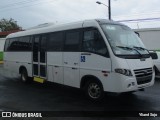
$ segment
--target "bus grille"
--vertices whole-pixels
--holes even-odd
[[[147,83],[151,82],[152,78],[152,72],[153,74],[152,68],[146,68],[144,69],[140,69],[134,70],[135,75],[137,80],[137,83],[138,85]]]

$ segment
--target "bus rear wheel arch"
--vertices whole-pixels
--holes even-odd
[[[104,92],[102,84],[99,80],[99,79],[95,77],[90,76],[88,77],[83,78],[81,84],[81,89],[82,87],[85,92],[87,98],[93,101],[98,101],[102,100],[104,96]]]

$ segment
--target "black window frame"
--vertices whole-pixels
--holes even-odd
[[[82,40],[81,45],[81,52],[86,52],[95,54],[108,58],[110,58],[109,50],[105,41],[98,28],[94,27],[89,27],[87,28],[83,28]],[[98,33],[102,39],[106,48],[107,52],[104,56],[104,54],[96,53],[98,52],[88,51],[83,49],[83,45],[84,39],[83,41],[84,37],[84,32],[88,31],[92,31],[90,30],[97,30]]]

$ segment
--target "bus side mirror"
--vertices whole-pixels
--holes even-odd
[[[137,32],[134,33],[139,37],[140,37],[140,34]]]
[[[158,56],[156,52],[149,52],[152,59],[158,59]]]

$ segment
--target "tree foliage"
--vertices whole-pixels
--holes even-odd
[[[22,30],[22,28],[17,24],[17,20],[16,22],[15,20],[11,18],[8,20],[4,18],[0,20],[0,31],[3,31],[1,32],[5,31],[18,30]]]

